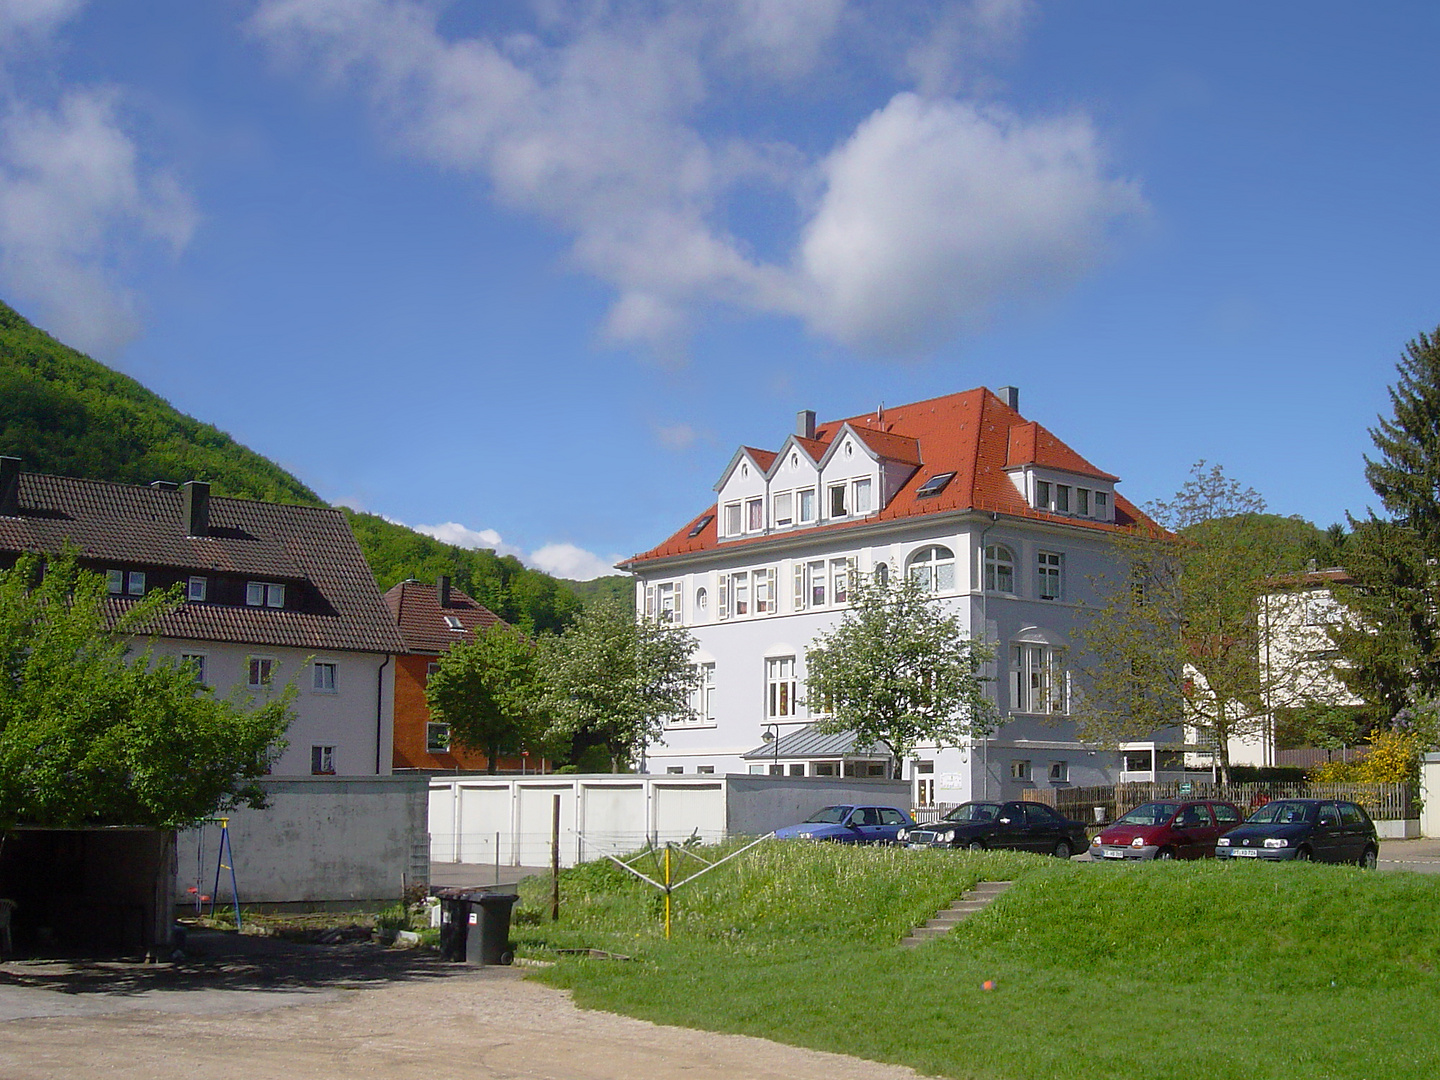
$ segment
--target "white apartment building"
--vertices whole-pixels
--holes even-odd
[[[698,641],[693,709],[667,726],[663,742],[648,748],[646,768],[655,773],[757,772],[790,775],[883,775],[897,767],[913,780],[916,805],[1015,796],[1027,788],[1108,783],[1118,778],[1123,756],[1078,742],[1069,715],[1081,688],[1072,672],[1073,633],[1093,576],[1113,565],[1113,532],[1143,517],[1115,488],[1119,478],[1092,465],[1046,429],[1018,413],[1018,391],[1007,386],[996,393],[983,388],[818,425],[813,412],[800,412],[795,430],[773,451],[741,446],[716,483],[717,501],[661,544],[621,564],[636,576],[637,608],[643,615],[684,625]],[[857,746],[849,736],[822,735],[812,727],[817,714],[805,691],[807,646],[839,621],[858,576],[902,573],[913,576],[959,617],[967,632],[995,644],[992,690],[1003,722],[995,736],[968,746],[921,748],[910,762],[894,763],[884,746]]]

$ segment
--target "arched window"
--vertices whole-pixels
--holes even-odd
[[[880,562],[875,565],[873,575],[874,583],[882,589],[887,587],[889,582],[889,564],[885,562]]]
[[[1014,593],[1014,560],[1012,552],[1002,544],[992,544],[985,547],[984,584],[986,591],[1008,593]]]
[[[911,557],[906,567],[910,578],[918,583],[924,591],[934,593],[952,591],[955,587],[955,561],[953,551],[946,546],[934,545],[920,549]]]
[[[703,587],[696,589],[695,598],[695,610],[697,617],[702,618],[708,617],[708,591]]]

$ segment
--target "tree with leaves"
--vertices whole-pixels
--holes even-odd
[[[129,606],[113,622],[107,619],[107,588],[102,576],[78,569],[73,551],[47,561],[28,555],[0,574],[0,826],[19,824],[61,827],[116,825],[179,829],[235,806],[265,804],[258,782],[284,747],[284,734],[290,723],[293,687],[265,703],[217,698],[186,666],[155,660],[148,650],[131,655],[151,624],[180,603],[178,593],[153,593]]]
[[[452,740],[486,755],[489,774],[496,774],[500,755],[506,751],[515,752],[529,745],[541,730],[541,694],[534,642],[516,628],[498,622],[469,641],[456,643],[438,659],[437,669],[427,682],[426,699],[433,716],[450,725]]]
[[[1104,745],[1152,737],[1156,732],[1185,723],[1214,753],[1224,782],[1230,781],[1229,741],[1262,735],[1275,708],[1301,706],[1319,683],[1311,669],[1268,669],[1260,660],[1259,597],[1275,587],[1275,578],[1302,572],[1323,534],[1304,520],[1267,514],[1262,496],[1201,461],[1175,497],[1146,508],[1161,529],[1137,528],[1116,538],[1119,572],[1094,580],[1099,602],[1088,611],[1079,633],[1085,646],[1079,663],[1086,676],[1086,693],[1080,695],[1075,715],[1082,738]]]
[[[890,573],[882,583],[873,577],[854,586],[850,606],[837,627],[819,635],[806,650],[807,686],[813,713],[823,706],[829,713],[817,726],[828,732],[853,732],[860,743],[884,742],[899,760],[909,756],[917,745],[962,746],[968,739],[994,732],[997,712],[986,690],[985,667],[995,655],[989,645],[965,635],[957,617],[944,611],[912,577]]]
[[[1387,520],[1374,514],[1353,523],[1345,549],[1345,567],[1352,581],[1333,590],[1350,615],[1330,632],[1346,663],[1337,670],[1344,683],[1372,710],[1372,722],[1384,724],[1411,707],[1428,708],[1440,695],[1440,403],[1440,330],[1409,341],[1397,366],[1398,380],[1389,390],[1393,416],[1380,418],[1369,432],[1379,456],[1365,459],[1366,478],[1391,516]]]
[[[569,743],[572,761],[582,760],[593,748],[602,748],[609,758],[612,772],[639,761],[646,746],[661,739],[666,720],[684,714],[697,676],[690,660],[696,646],[694,638],[681,627],[645,618],[637,619],[630,604],[605,597],[586,607],[560,635],[543,639],[541,662],[552,741]]]

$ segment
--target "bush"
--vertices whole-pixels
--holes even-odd
[[[1408,731],[1380,730],[1369,736],[1370,750],[1366,757],[1358,762],[1328,762],[1315,767],[1306,774],[1308,781],[1315,782],[1404,783],[1419,784],[1420,739],[1416,733]]]

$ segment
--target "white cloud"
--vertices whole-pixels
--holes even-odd
[[[550,543],[533,552],[527,561],[536,568],[554,576],[575,580],[587,580],[617,573],[613,565],[618,560],[619,555],[606,560],[573,544],[565,543]]]
[[[657,427],[655,431],[656,437],[662,446],[673,451],[681,451],[686,450],[693,446],[700,437],[700,433],[691,425],[683,423],[678,423],[673,425]]]
[[[502,555],[522,555],[521,550],[505,543],[499,533],[492,529],[473,530],[456,522],[447,522],[436,525],[414,525],[415,531],[432,537],[444,543],[470,549],[491,549]]]
[[[473,529],[456,522],[447,522],[439,525],[415,525],[414,530],[445,543],[469,549],[490,549],[501,555],[515,555],[526,565],[555,576],[578,580],[584,580],[616,573],[612,565],[622,557],[617,554],[606,559],[570,543],[548,543],[528,555],[520,548],[506,543],[495,529]],[[405,524],[389,518],[395,524]]]
[[[536,214],[570,235],[573,264],[611,285],[617,294],[605,328],[616,339],[651,343],[666,352],[682,341],[694,312],[717,301],[746,311],[788,314],[854,348],[885,353],[931,347],[1017,297],[1066,284],[1104,254],[1111,227],[1144,207],[1134,186],[1107,178],[1098,135],[1084,117],[1030,120],[957,96],[959,66],[1017,38],[1029,8],[1026,0],[973,0],[916,32],[905,62],[923,96],[899,92],[828,155],[808,155],[775,139],[706,134],[700,119],[738,90],[774,95],[778,83],[808,86],[844,43],[850,63],[875,39],[897,33],[886,5],[862,8],[839,1],[744,0],[728,5],[543,5],[535,33],[447,38],[436,5],[409,0],[262,0],[251,26],[293,65],[365,93],[395,145],[437,166],[472,173],[504,204]],[[743,185],[769,187],[794,203],[801,222],[788,256],[762,260],[726,226],[724,207]]]
[[[6,76],[0,96],[0,279],[12,297],[35,304],[48,329],[75,346],[103,355],[114,352],[138,331],[137,297],[118,280],[128,260],[155,249],[173,256],[187,245],[198,219],[192,202],[172,173],[146,161],[138,143],[123,129],[121,92],[109,87],[69,87],[53,101],[31,100]],[[0,38],[8,47],[16,38],[49,32],[80,5],[32,1],[0,8]]]
[[[938,344],[957,330],[981,324],[1001,303],[1045,287],[1068,284],[1089,269],[1104,249],[1109,228],[1144,209],[1134,186],[1105,178],[1097,138],[1089,123],[1079,116],[1029,124],[1008,113],[951,100],[928,100],[905,92],[860,124],[853,137],[824,163],[826,191],[801,243],[800,264],[807,291],[807,314],[819,329],[844,343],[876,352],[907,353]]]
[[[0,47],[7,47],[29,37],[25,44],[33,44],[33,39],[47,37],[61,24],[73,16],[83,5],[84,0],[0,0]]]

